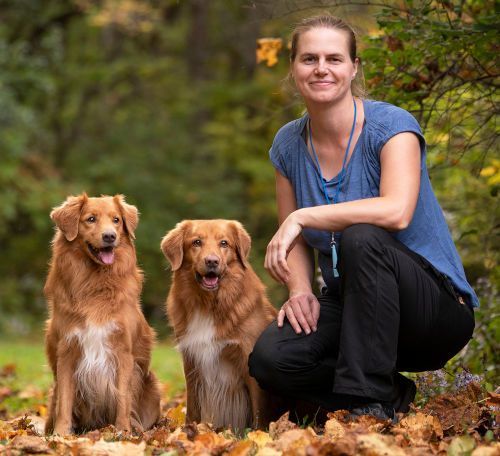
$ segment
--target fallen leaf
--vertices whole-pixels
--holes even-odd
[[[273,442],[272,446],[279,451],[282,451],[288,454],[299,456],[306,456],[306,447],[312,443],[317,436],[311,428],[307,428],[305,429],[294,429],[287,431],[280,435],[279,439]]]
[[[475,449],[472,451],[471,456],[499,456],[500,454],[500,443],[496,442],[489,446],[479,446]]]
[[[282,456],[282,452],[270,447],[266,446],[259,450],[256,454],[256,456]]]
[[[342,437],[346,434],[346,430],[344,426],[335,418],[331,418],[326,422],[324,427],[325,429],[325,436],[333,440],[335,440]]]
[[[247,433],[247,437],[250,441],[255,443],[259,449],[263,447],[268,443],[273,441],[269,434],[269,433],[259,430],[258,430]]]
[[[146,449],[146,443],[143,441],[138,444],[120,441],[118,442],[108,442],[103,440],[93,443],[87,439],[78,439],[76,447],[77,447],[79,456],[143,456]]]
[[[357,441],[358,437],[356,433],[351,432],[333,442],[329,441],[321,445],[318,452],[318,456],[350,456],[354,455],[356,451]]]
[[[371,456],[404,456],[407,454],[403,449],[396,445],[392,437],[376,433],[358,435],[358,440],[355,454]]]
[[[10,388],[6,386],[0,386],[0,402],[4,400],[6,398],[13,395],[13,390]]]
[[[474,438],[467,436],[461,436],[453,439],[450,444],[448,450],[448,456],[459,456],[470,455],[476,446],[476,443]]]
[[[248,456],[251,451],[252,453],[254,446],[253,448],[252,441],[244,441],[238,443],[227,453],[224,454],[227,456]]]
[[[269,434],[274,441],[283,433],[290,430],[298,428],[296,424],[289,421],[289,411],[288,411],[280,417],[276,422],[271,422],[269,426]]]
[[[16,374],[16,364],[12,363],[10,363],[5,365],[4,365],[0,371],[0,377],[4,377],[13,376]]]
[[[54,451],[50,449],[49,445],[43,440],[39,437],[35,436],[23,435],[17,435],[8,443],[7,447],[11,449],[20,450],[27,453],[37,454],[41,453],[50,454],[54,454]]]
[[[411,446],[425,446],[432,440],[438,439],[443,437],[443,431],[440,423],[437,417],[418,412],[416,415],[403,418],[393,431],[394,435],[400,434],[404,436],[408,439]]]
[[[168,410],[166,414],[166,418],[171,420],[171,427],[175,427],[181,426],[185,424],[185,414],[183,410],[184,406],[181,404],[176,407]]]

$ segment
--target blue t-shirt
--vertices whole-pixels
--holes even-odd
[[[345,167],[337,202],[351,201],[379,196],[380,176],[381,172],[380,153],[387,141],[396,134],[404,132],[413,132],[419,137],[421,152],[421,166],[420,187],[417,204],[412,220],[406,229],[391,234],[409,248],[426,259],[439,271],[447,276],[455,288],[467,303],[475,307],[479,305],[477,296],[467,281],[462,264],[440,207],[431,185],[426,166],[426,144],[419,125],[415,118],[407,111],[387,103],[370,100],[363,100],[365,118],[363,128],[350,158]],[[304,116],[285,125],[277,133],[270,151],[270,159],[275,168],[290,181],[294,189],[298,208],[325,205],[326,201],[320,176],[316,164],[310,154],[302,136],[309,114]],[[318,251],[318,260],[325,282],[329,288],[335,288],[335,280],[333,276],[330,244],[331,240],[331,232],[309,229],[304,229],[302,234],[308,244]],[[337,190],[340,174],[325,183],[328,198],[333,201]],[[336,240],[341,235],[336,232]]]

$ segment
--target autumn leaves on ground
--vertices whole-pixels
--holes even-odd
[[[44,416],[46,412],[47,392],[31,387],[23,391],[5,385],[15,385],[16,365],[0,366],[0,455],[111,455],[220,456],[313,456],[368,455],[372,456],[413,454],[492,456],[500,454],[500,392],[485,392],[478,383],[470,382],[465,389],[430,399],[425,405],[411,410],[409,414],[400,415],[400,422],[396,425],[367,416],[352,421],[345,410],[328,414],[328,418],[321,422],[313,417],[303,417],[297,420],[293,413],[286,413],[276,422],[271,423],[267,432],[247,430],[244,436],[237,436],[229,429],[213,429],[209,423],[186,424],[184,420],[185,395],[183,391],[169,391],[164,397],[161,421],[152,429],[143,433],[117,433],[113,426],[79,435],[62,436],[44,436],[43,431]],[[12,412],[3,406],[3,401],[16,395],[31,405]]]

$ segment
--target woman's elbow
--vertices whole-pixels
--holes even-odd
[[[413,217],[414,209],[404,208],[398,208],[394,210],[389,218],[388,223],[387,229],[393,232],[402,231],[406,229],[412,221]]]

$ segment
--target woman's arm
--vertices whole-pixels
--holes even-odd
[[[306,333],[316,330],[317,321],[319,317],[319,304],[312,290],[312,282],[314,278],[314,258],[313,251],[299,234],[296,238],[294,245],[289,247],[288,264],[292,272],[286,284],[289,290],[289,299],[282,307],[278,315],[278,326],[282,327],[286,315],[297,334],[301,332],[302,327]],[[278,218],[280,225],[292,213],[298,209],[293,188],[289,180],[276,170],[276,195],[278,210]],[[270,271],[273,278],[282,283],[277,276]],[[266,255],[266,269],[268,259]]]
[[[290,277],[290,268],[287,262],[287,255],[303,228],[310,228],[328,231],[342,231],[348,226],[359,223],[368,223],[376,225],[391,231],[397,231],[405,229],[411,221],[417,202],[420,183],[420,147],[418,138],[414,133],[406,132],[394,136],[386,143],[381,152],[381,163],[380,196],[371,198],[329,205],[298,209],[290,213],[283,222],[268,246],[266,258],[266,267],[272,276],[280,283],[286,283]]]

